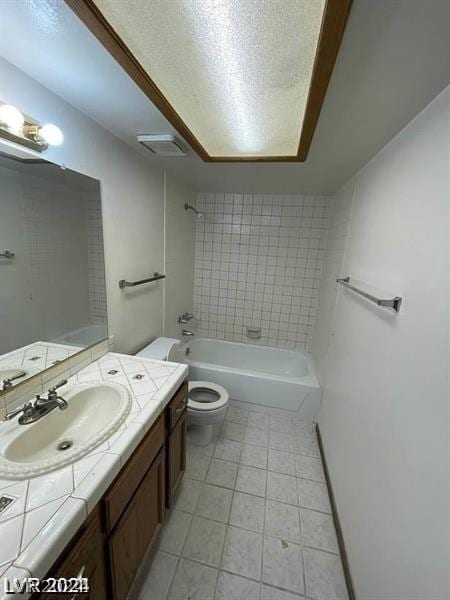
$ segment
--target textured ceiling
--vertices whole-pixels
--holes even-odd
[[[323,14],[325,0],[194,0],[153,0],[149,2],[141,0],[95,0],[96,5],[210,156],[296,156]]]

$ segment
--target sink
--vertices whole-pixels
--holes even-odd
[[[56,409],[31,425],[19,425],[16,419],[7,423],[0,424],[0,478],[17,479],[24,479],[39,475],[74,462],[108,439],[122,424],[130,411],[132,401],[128,390],[122,385],[110,382],[74,384],[67,392],[62,388],[59,393],[69,404],[65,410]]]

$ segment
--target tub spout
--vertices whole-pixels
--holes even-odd
[[[183,336],[190,336],[188,337],[194,336],[194,333],[188,330],[182,330],[182,332],[181,332]]]

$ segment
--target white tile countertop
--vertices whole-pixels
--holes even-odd
[[[68,387],[78,382],[113,381],[127,387],[133,397],[131,410],[123,425],[108,440],[74,463],[40,476],[25,480],[0,479],[0,496],[4,494],[16,499],[0,515],[0,600],[12,597],[5,592],[5,578],[11,581],[15,578],[23,579],[27,577],[43,578],[110,485],[146,433],[161,413],[183,380],[187,377],[188,369],[186,365],[140,358],[114,353],[108,353],[97,361],[93,362],[68,380]]]

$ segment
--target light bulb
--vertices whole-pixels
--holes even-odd
[[[22,113],[16,107],[6,104],[0,105],[0,122],[10,129],[14,131],[18,131],[23,127],[24,123],[24,117]]]
[[[39,135],[50,145],[59,145],[63,143],[64,137],[62,132],[60,128],[53,124],[46,124],[39,128]]]

